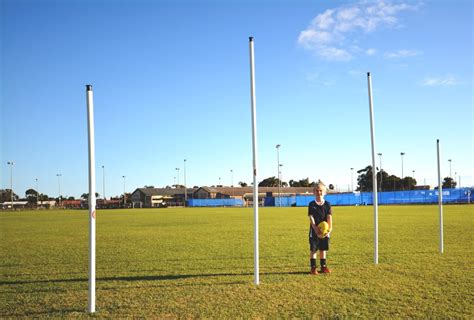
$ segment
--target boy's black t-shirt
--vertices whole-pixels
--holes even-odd
[[[314,200],[309,203],[308,208],[308,216],[313,216],[316,225],[319,225],[322,221],[326,221],[327,223],[327,217],[332,214],[332,211],[330,203],[326,200],[322,206],[321,206],[317,204],[315,200]],[[310,237],[312,234],[312,229],[310,225]]]

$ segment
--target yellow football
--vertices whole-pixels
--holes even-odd
[[[318,227],[324,238],[328,233],[329,231],[329,225],[326,221],[322,221],[322,222],[318,224]]]

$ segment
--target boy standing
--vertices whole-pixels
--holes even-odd
[[[328,192],[324,182],[318,181],[314,189],[315,199],[309,203],[308,210],[308,215],[310,222],[309,238],[310,248],[310,259],[311,269],[310,274],[315,275],[319,273],[331,273],[330,269],[327,268],[326,261],[326,254],[329,249],[329,243],[330,233],[332,230],[332,212],[330,203],[324,200],[324,195]],[[328,222],[329,228],[329,232],[325,235],[322,234],[318,227],[319,224],[324,221]],[[316,268],[316,254],[319,249],[320,264],[321,268],[318,272]]]

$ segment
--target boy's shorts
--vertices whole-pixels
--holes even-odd
[[[316,236],[317,237],[309,237],[310,250],[312,251],[316,251],[320,250],[327,251],[329,250],[329,237],[324,237],[326,238],[321,239]]]

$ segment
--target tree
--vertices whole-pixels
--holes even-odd
[[[448,188],[446,189],[455,188],[457,184],[455,180],[454,182],[454,179],[450,177],[445,177],[442,183],[442,188]]]
[[[279,179],[278,179],[274,176],[267,178],[261,181],[258,185],[260,187],[278,187],[279,185]]]
[[[357,191],[362,191],[360,192],[368,191],[372,191],[373,189],[372,176],[373,178],[372,167],[373,166],[367,166],[366,168],[358,170],[357,172],[359,175],[357,179],[358,184]]]
[[[289,181],[289,183],[290,187],[313,187],[317,184],[314,181],[310,183],[309,180],[309,178],[305,178],[307,179],[302,179],[298,181],[292,180]]]
[[[0,190],[0,202],[4,203],[5,202],[10,202],[11,200],[12,194],[12,190],[10,189],[3,189],[5,190]],[[17,201],[19,197],[13,191],[13,201]]]
[[[88,200],[89,196],[89,193],[84,193],[81,195],[81,199]],[[99,197],[99,193],[96,192],[95,195],[97,199]]]
[[[247,187],[248,186],[247,183],[241,181],[240,180],[238,184],[242,187]]]
[[[38,193],[36,190],[32,189],[28,189],[27,191],[26,189],[25,195],[27,199],[29,207],[30,206],[36,206],[38,199]]]

